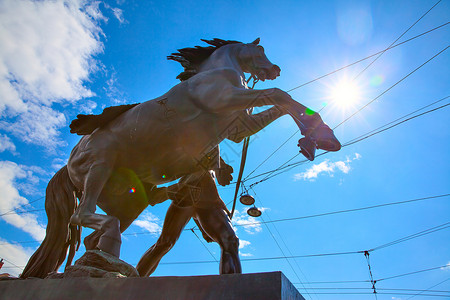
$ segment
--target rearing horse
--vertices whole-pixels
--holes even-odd
[[[105,125],[82,137],[72,151],[67,165],[57,172],[50,181],[46,193],[46,209],[49,220],[45,240],[31,258],[22,274],[24,278],[31,276],[44,277],[47,273],[58,269],[65,259],[70,244],[69,264],[73,257],[74,245],[79,242],[79,227],[90,227],[100,234],[94,247],[119,257],[121,241],[120,235],[149,203],[153,205],[157,203],[155,193],[165,191],[154,187],[194,173],[207,172],[214,163],[219,164],[219,156],[211,157],[210,153],[226,138],[238,143],[247,136],[254,134],[282,115],[289,114],[307,139],[317,148],[337,152],[341,146],[330,128],[324,124],[320,116],[294,100],[285,92],[277,88],[258,90],[248,89],[244,73],[249,73],[261,80],[274,79],[280,75],[280,68],[269,61],[259,43],[259,39],[247,44],[239,42],[216,39],[204,41],[212,46],[181,49],[167,58],[180,62],[185,70],[177,77],[182,81],[160,97],[134,106]],[[255,115],[247,114],[248,108],[271,105],[274,107]],[[303,147],[302,152],[310,159],[315,158],[312,149]],[[97,204],[107,215],[95,214]],[[131,186],[133,193],[127,193]]]

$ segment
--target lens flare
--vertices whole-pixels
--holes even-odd
[[[136,191],[136,189],[134,187],[130,189],[129,192],[130,193],[135,193]]]
[[[375,87],[381,85],[384,81],[384,77],[381,75],[375,75],[377,76],[373,76],[370,81],[370,85]]]
[[[310,116],[316,114],[314,113],[316,112],[311,109],[310,108],[306,108],[305,111],[306,115]]]
[[[361,96],[361,92],[359,86],[353,81],[347,79],[343,79],[331,88],[330,93],[330,99],[338,106],[343,108],[347,108],[355,104],[360,100]]]

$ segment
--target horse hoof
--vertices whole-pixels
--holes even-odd
[[[334,151],[332,152],[338,151],[342,148],[340,143],[334,134],[334,133],[328,126],[324,124],[324,125],[317,127],[312,134],[311,137],[315,142],[316,145],[318,149],[320,149],[328,151]]]
[[[313,161],[315,157],[316,143],[310,138],[306,138],[308,137],[304,138],[301,138],[298,143],[298,145],[300,148],[300,153],[302,153],[308,160]]]

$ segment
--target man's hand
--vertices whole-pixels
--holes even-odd
[[[155,187],[153,187],[148,193],[148,200],[150,205],[153,206],[157,204],[161,203],[169,199],[169,198],[166,187],[159,188]]]
[[[222,186],[225,186],[230,184],[233,178],[232,174],[234,170],[233,169],[230,165],[226,164],[222,159],[221,162],[221,168],[213,170],[215,171],[215,175],[219,184]]]

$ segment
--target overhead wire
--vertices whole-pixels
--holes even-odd
[[[446,222],[446,223],[427,229],[407,236],[376,247],[369,250],[368,251],[370,252],[385,248],[396,244],[404,242],[408,240],[412,239],[438,231],[449,228],[450,226],[450,222]]]
[[[388,126],[418,112],[424,109],[434,105],[447,99],[450,98],[450,96],[447,96],[431,103],[403,116],[392,121],[388,123],[374,129],[349,141],[345,143],[346,146],[351,145],[355,140],[359,140],[361,137],[370,135],[370,134]],[[429,111],[426,113],[436,110],[436,109],[434,109]],[[418,115],[415,117],[420,116],[422,115]],[[444,107],[440,107],[438,109],[439,109]]]
[[[364,140],[368,138],[393,128],[401,124],[414,119],[435,111],[445,108],[450,105],[450,103],[443,105],[438,107],[413,116],[404,120],[398,122],[386,128],[385,127],[391,124],[396,121],[392,121],[377,128],[383,128],[378,130],[375,129],[358,137],[353,139],[348,142],[343,144],[342,148],[346,147]],[[275,169],[265,172],[256,175],[245,180],[247,181],[254,179],[261,176],[268,175],[262,179],[251,184],[249,187],[252,187],[269,179],[273,177],[277,176],[290,170],[293,168],[303,164],[309,163],[310,161],[306,159],[287,165],[284,163],[280,166]],[[327,150],[315,156],[316,158],[329,153]],[[433,103],[439,102],[450,97],[449,95],[437,101]],[[412,114],[410,113],[397,119],[398,120],[402,119]],[[430,104],[415,111],[423,110],[426,107],[428,107],[433,104]],[[292,158],[288,160],[289,162]]]
[[[448,278],[447,279],[440,282],[432,286],[425,290],[421,291],[420,292],[416,294],[411,297],[407,298],[406,300],[413,298],[416,296],[420,295],[424,292],[426,291],[433,292],[429,289],[431,289],[449,280],[450,280],[450,277]]]
[[[421,201],[428,200],[436,199],[450,196],[450,192],[446,194],[443,194],[412,199],[394,202],[385,203],[363,207],[341,210],[334,211],[302,216],[278,219],[267,221],[263,221],[243,223],[238,224],[234,223],[233,224],[234,227],[247,226],[251,226],[258,225],[266,223],[274,223],[279,222],[299,220],[338,214],[347,213],[366,210],[383,207],[403,204]],[[159,233],[156,231],[152,232],[146,231],[141,232],[123,233],[122,235],[130,236],[135,235],[148,234]],[[190,231],[190,229],[184,229],[184,231]]]
[[[317,295],[369,295],[373,293],[365,292],[318,292]],[[381,292],[377,294],[384,295],[402,296],[415,295],[412,293],[404,293],[396,292],[398,293],[388,292]],[[423,296],[436,297],[448,298],[448,295],[425,294],[423,294],[421,295]]]
[[[429,33],[435,30],[450,24],[450,22],[447,22],[430,30],[425,32],[405,41],[395,45],[391,45],[391,46],[385,49],[353,63],[345,66],[338,69],[316,78],[307,82],[287,91],[290,92],[294,90],[307,85],[314,82],[331,75],[337,72],[359,63],[368,59],[374,56],[379,55],[378,57],[385,53],[386,51],[401,45],[417,38],[421,36]],[[263,164],[286,144],[290,140],[300,131],[296,130],[293,134],[276,149],[262,162],[253,170],[245,177],[244,181],[248,179],[248,177],[252,174]],[[368,68],[366,67],[364,71]],[[374,60],[371,64],[375,61]]]
[[[399,38],[389,47],[384,50],[379,52],[380,54],[369,66],[375,61],[386,51],[409,41],[422,35],[427,34],[425,33],[422,34],[417,36],[411,39],[401,43],[394,46],[392,46]],[[421,272],[423,272],[436,269],[437,268],[430,268],[432,269],[423,270],[395,276],[381,279],[377,281],[390,279],[402,276],[404,276]],[[421,67],[425,64],[430,61],[448,48],[449,47],[447,47],[422,65],[395,84],[394,86],[402,81]],[[359,111],[349,117],[339,124],[335,128],[339,126],[355,115],[357,113],[366,107],[371,102],[366,105],[366,106],[362,107]],[[22,206],[19,206],[8,212],[1,214],[0,215],[1,216],[7,215],[13,212],[17,209],[21,207]],[[427,33],[435,30],[441,27],[445,26],[449,24],[449,21],[448,23],[444,24],[429,31]],[[23,206],[29,205],[32,203],[42,199],[43,197],[40,198],[35,200],[24,205]],[[319,78],[321,78],[330,75],[333,73],[339,71],[337,70],[324,76]],[[41,211],[44,209],[39,209],[41,210],[31,210],[26,212]],[[275,152],[279,150],[287,141],[279,147]],[[300,87],[302,86],[299,86],[292,89],[288,91],[291,91]],[[4,260],[10,263],[19,268],[21,268],[12,263],[6,260]],[[430,10],[440,2],[439,0]],[[200,239],[195,233],[192,229],[192,232],[196,235],[198,239]],[[214,258],[217,263],[217,259],[210,253]],[[249,260],[254,260],[252,259],[244,259],[244,261]],[[406,32],[402,34],[402,36],[411,28],[411,26]],[[389,90],[389,89],[384,92],[379,97]],[[263,163],[271,157],[269,156]],[[249,174],[246,178],[254,172],[253,170],[253,172]],[[316,80],[314,80],[307,83],[307,84],[312,82]],[[367,69],[367,67],[365,68],[362,72]],[[376,99],[372,100],[372,102],[376,100],[378,97]],[[269,223],[270,222],[265,222],[265,224]],[[422,18],[426,15],[425,13],[425,15],[420,18]],[[17,212],[20,213],[25,213],[23,212]],[[302,257],[300,256],[294,256],[297,257]],[[416,23],[412,25],[412,26],[416,24],[418,21]],[[366,59],[370,58],[370,57],[366,58]],[[291,136],[289,139],[292,138]],[[258,168],[261,164],[257,167]]]
[[[429,59],[416,68],[391,86],[376,97],[371,100],[352,114],[346,118],[333,128],[333,130],[337,128],[352,118],[363,110],[386,93],[406,79],[428,63],[447,50],[450,46],[447,46]]]
[[[440,0],[437,2],[427,11],[418,19],[405,31],[394,41],[391,43],[387,49],[394,45],[398,40],[399,40],[411,29],[422,19],[435,7],[443,0]],[[365,72],[368,68],[378,60],[386,51],[383,51],[361,71],[355,76],[353,80],[357,79],[361,74]]]
[[[397,291],[418,292],[425,292],[425,291],[437,293],[450,293],[450,291],[444,290],[437,290],[421,289],[417,289],[397,288],[377,288],[377,290],[382,291]],[[372,288],[370,287],[317,287],[314,289],[321,290],[372,290]],[[292,283],[295,284],[301,284],[299,283]]]
[[[277,246],[283,255],[284,256],[286,256],[282,248],[278,242],[274,235],[270,229],[267,223],[264,223],[273,240],[274,240]],[[282,242],[289,253],[292,257],[292,253],[287,245],[284,240],[282,236],[276,227],[275,224],[271,224],[277,232]],[[286,260],[288,264],[291,268],[298,280],[300,281],[300,278],[298,274],[295,270],[293,266],[288,258],[286,258]],[[305,276],[303,272],[294,258],[293,260],[297,268],[302,274],[305,278]],[[263,208],[265,206],[264,205],[259,197],[255,197],[261,204]],[[312,298],[308,290],[304,287],[306,293],[312,300]],[[256,193],[252,187],[253,194],[254,192],[255,196],[257,196]],[[266,216],[270,219],[269,215],[266,212]],[[264,221],[263,217],[261,215],[261,219]]]
[[[20,269],[23,270],[24,268],[15,264],[12,262],[3,257],[3,260],[8,263],[15,267]],[[3,268],[5,268],[4,266]]]
[[[219,262],[212,252],[210,250],[204,243],[196,233],[195,234],[194,228],[191,228],[190,230],[197,238],[208,252],[213,258],[215,261],[215,262],[219,263]]]
[[[380,245],[384,247],[375,247],[368,250],[345,251],[341,252],[336,252],[320,253],[299,255],[281,256],[270,257],[256,258],[245,258],[240,261],[247,262],[253,261],[272,260],[290,259],[305,258],[325,257],[334,256],[350,255],[361,254],[365,254],[366,251],[373,252],[380,249],[400,243],[401,242],[395,243],[390,242]],[[443,224],[411,235],[406,236],[409,237],[414,236],[416,237],[406,239],[402,238],[397,240],[402,240],[402,242],[423,236],[424,235],[439,231],[430,229],[441,227],[439,230],[442,230],[450,227],[450,226],[444,227],[443,226],[448,223]],[[213,263],[217,261],[205,260],[203,261],[195,261],[173,262],[167,262],[163,264],[185,264],[208,263]],[[418,271],[401,275],[397,275],[393,277],[389,277],[376,280],[375,281],[387,280],[395,277],[395,278],[417,273],[424,272],[423,270]],[[371,282],[367,280],[365,281],[350,281],[353,282]],[[426,270],[434,270],[440,267],[436,267]],[[445,265],[440,268],[448,267],[448,265]],[[419,233],[427,232],[424,234],[419,234]],[[323,282],[326,283],[331,283],[329,282]]]
[[[376,282],[385,281],[397,278],[413,275],[425,272],[427,272],[444,268],[448,267],[448,263],[447,265],[443,265],[441,266],[424,269],[419,270],[406,273],[404,273],[383,278],[374,280]],[[370,280],[343,280],[341,281],[319,281],[307,282],[303,282],[303,284],[335,284],[356,283],[370,283]],[[292,284],[301,284],[296,282],[295,282]],[[449,280],[448,278],[446,281]]]
[[[378,282],[382,281],[389,280],[402,277],[416,274],[430,271],[440,269],[447,268],[450,266],[446,265],[441,265],[441,266],[429,268],[411,272],[401,274],[383,278],[375,280]]]
[[[6,215],[8,215],[15,212],[18,209],[25,206],[31,205],[31,204],[36,202],[46,197],[44,196],[43,196],[39,198],[22,205],[20,205],[11,210],[4,213],[0,214],[0,217]],[[41,209],[39,210],[43,210],[45,209]]]
[[[339,68],[335,70],[320,76],[309,81],[299,85],[286,91],[288,93],[292,91],[312,83],[326,77],[357,64],[361,62],[371,58],[382,53],[409,42],[417,38],[432,32],[450,24],[450,22],[447,22],[440,25],[420,34],[413,37],[404,41],[387,48],[384,49],[366,57],[356,61],[352,63]]]
[[[450,24],[450,22],[447,22],[440,25],[422,33],[415,36],[400,43],[391,46],[373,54],[347,65],[328,73],[309,81],[304,83],[289,90],[286,92],[290,92],[299,88],[307,85],[326,77],[359,63],[394,48],[409,42],[434,31]],[[7,212],[0,214],[0,216],[11,214],[13,212],[17,209],[21,207],[30,205],[30,204],[45,198],[45,196],[41,197],[23,205],[21,205]],[[279,147],[273,152],[277,152],[281,147]],[[32,210],[35,211],[42,211],[45,209]],[[247,178],[249,175],[243,181],[253,178]],[[294,133],[289,139],[296,135]],[[281,145],[283,146],[287,141],[286,141]],[[274,153],[270,155],[271,157]],[[266,160],[267,161],[268,157]]]

